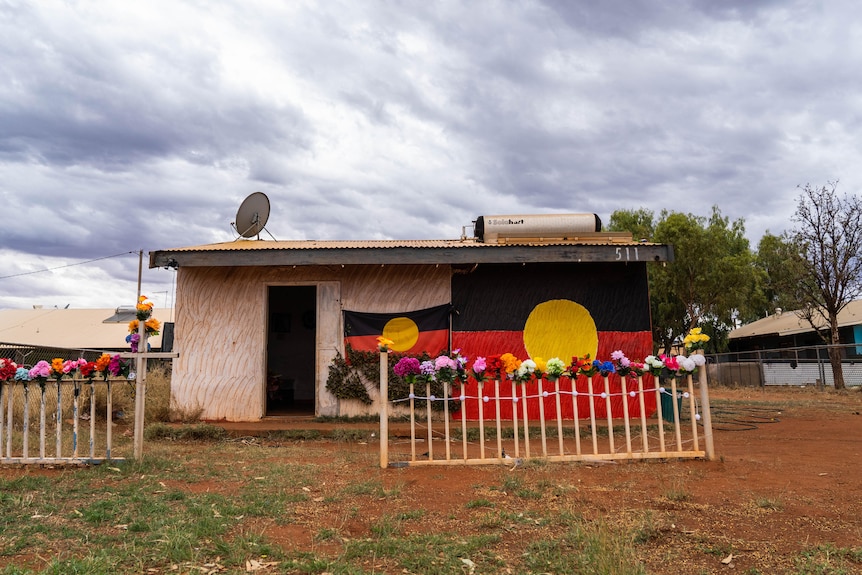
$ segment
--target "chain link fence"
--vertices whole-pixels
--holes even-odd
[[[733,386],[834,386],[833,375],[828,353],[830,348],[837,348],[841,350],[844,381],[846,386],[862,386],[862,345],[845,344],[834,346],[787,347],[787,348],[713,354],[708,356],[710,382],[714,384]]]

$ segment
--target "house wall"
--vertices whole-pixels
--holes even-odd
[[[201,413],[200,418],[210,420],[255,421],[264,416],[267,339],[267,287],[271,285],[317,285],[318,297],[316,347],[316,412],[320,415],[349,415],[368,410],[349,403],[340,402],[325,390],[329,364],[337,353],[343,353],[342,309],[375,312],[395,312],[426,308],[451,302],[450,266],[364,266],[237,267],[182,267],[178,269],[177,284],[175,350],[179,355],[174,364],[171,390],[173,406],[181,410]]]

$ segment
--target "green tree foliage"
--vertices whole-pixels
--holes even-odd
[[[751,304],[758,290],[757,272],[754,266],[754,258],[744,234],[744,221],[740,219],[732,222],[714,206],[709,218],[663,210],[657,222],[652,224],[652,212],[643,209],[631,211],[621,210],[611,215],[609,228],[613,231],[632,231],[633,235],[641,235],[652,230],[649,240],[674,245],[675,261],[650,268],[650,283],[654,341],[657,347],[668,351],[691,328],[700,325],[711,335],[710,349],[715,352],[726,346],[726,336],[738,317],[752,314]]]
[[[654,213],[644,208],[634,210],[618,210],[611,214],[608,226],[608,231],[631,232],[634,240],[651,241],[655,233]]]
[[[752,302],[756,313],[754,318],[744,318],[748,321],[774,314],[778,308],[784,311],[794,311],[804,307],[800,286],[805,274],[804,261],[800,255],[802,251],[792,236],[786,232],[779,236],[774,235],[767,231],[759,241],[755,261],[760,289],[757,300]]]
[[[842,368],[838,320],[838,314],[847,304],[862,295],[862,214],[862,199],[854,195],[839,197],[836,191],[837,182],[829,182],[827,186],[815,188],[807,184],[802,188],[793,220],[798,226],[792,233],[793,242],[799,247],[804,269],[802,280],[798,285],[804,305],[802,315],[827,343],[835,345],[829,352],[835,389],[845,388]]]

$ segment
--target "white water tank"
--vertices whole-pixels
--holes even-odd
[[[573,239],[579,234],[600,232],[602,223],[598,215],[589,213],[568,214],[501,215],[479,216],[476,220],[474,226],[474,236],[482,243],[500,243],[509,239],[520,240],[532,239],[537,240],[566,240]]]

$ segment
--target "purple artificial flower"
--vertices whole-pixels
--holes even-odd
[[[433,376],[436,372],[434,362],[429,360],[421,362],[420,366],[420,370],[421,374],[426,375],[431,375]]]
[[[108,366],[108,370],[111,375],[117,376],[122,373],[122,365],[120,356],[117,354],[112,357]]]
[[[401,378],[412,375],[416,375],[420,373],[420,363],[418,359],[413,357],[402,357],[393,367],[393,372]]]

